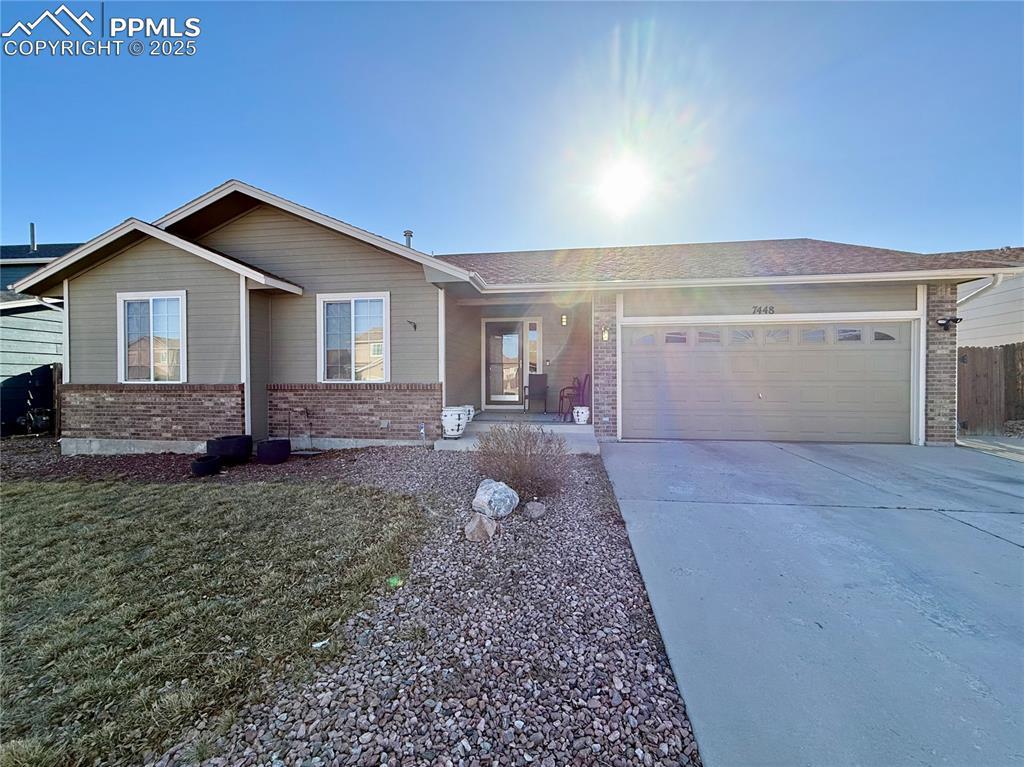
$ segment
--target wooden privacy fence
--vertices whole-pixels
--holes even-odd
[[[997,435],[1002,433],[1004,422],[1014,420],[1024,420],[1024,343],[994,347],[965,347],[958,350],[958,408],[957,417],[960,433],[966,435]]]

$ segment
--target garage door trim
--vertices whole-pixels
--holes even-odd
[[[630,326],[727,325],[804,324],[911,322],[911,413],[910,436],[911,444],[924,445],[927,308],[927,285],[917,285],[917,308],[913,310],[829,313],[810,313],[723,315],[642,316],[624,317],[622,292],[616,294],[616,420],[617,438],[621,441],[623,424],[622,411],[623,396],[622,387],[623,372],[622,363],[622,328]]]

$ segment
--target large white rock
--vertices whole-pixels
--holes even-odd
[[[509,515],[519,504],[519,496],[514,490],[504,483],[489,479],[485,479],[480,484],[472,503],[472,509],[494,519],[500,519]]]
[[[476,542],[487,542],[495,535],[498,529],[498,522],[480,513],[474,513],[471,518],[464,527],[464,531],[467,539]]]

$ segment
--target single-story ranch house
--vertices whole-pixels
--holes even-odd
[[[530,375],[547,375],[548,407],[556,408],[559,390],[579,379],[590,411],[596,439],[749,439],[952,444],[956,433],[956,301],[960,282],[1024,272],[1020,262],[999,258],[999,252],[925,255],[807,239],[430,256],[233,179],[151,223],[129,219],[17,282],[15,291],[63,300],[63,452],[200,451],[207,437],[243,432],[300,439],[322,448],[438,439],[442,404],[470,404],[482,410],[523,411]]]

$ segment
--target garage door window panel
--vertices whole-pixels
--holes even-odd
[[[722,331],[718,328],[701,328],[697,330],[697,342],[698,346],[720,346],[722,341]]]
[[[889,343],[894,343],[902,340],[902,336],[900,332],[900,327],[890,325],[888,326],[873,326],[870,338],[872,343],[878,343],[882,344]]]
[[[752,328],[732,328],[729,332],[729,341],[731,345],[753,345],[756,341],[756,331]]]
[[[828,336],[826,328],[822,327],[811,327],[801,329],[800,334],[800,343],[803,345],[821,345],[826,344],[828,340]]]
[[[787,345],[791,344],[791,333],[789,328],[770,328],[765,331],[765,343],[768,345]]]
[[[861,343],[863,334],[860,327],[845,327],[839,326],[836,331],[836,343]]]

